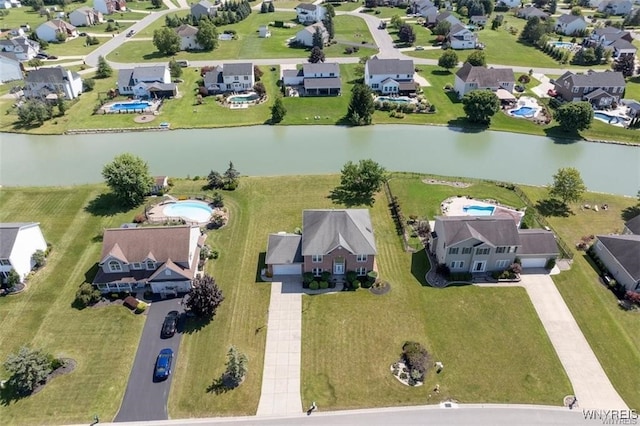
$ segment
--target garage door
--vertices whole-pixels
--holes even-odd
[[[534,258],[524,259],[525,258],[521,259],[522,264],[521,262],[523,268],[541,268],[545,267],[547,261],[546,258]]]
[[[273,275],[301,275],[302,266],[301,262],[296,264],[277,265],[273,265]]]

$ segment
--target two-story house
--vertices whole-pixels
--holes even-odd
[[[481,66],[473,66],[466,61],[461,68],[456,72],[455,76],[454,89],[460,99],[467,93],[474,90],[483,89],[490,90],[495,92],[502,88],[512,94],[515,84],[515,78],[513,70],[509,68],[488,68]]]
[[[585,31],[587,27],[587,24],[583,17],[569,14],[561,14],[561,16],[556,20],[555,31],[560,34],[569,35],[575,35]]]
[[[283,70],[282,79],[284,86],[289,87],[295,87],[299,95],[310,96],[339,95],[341,90],[340,69],[338,63],[308,63],[296,70]]]
[[[196,274],[201,250],[205,237],[198,226],[175,226],[173,227],[146,227],[105,229],[103,236],[103,246],[97,274],[93,280],[93,285],[103,293],[126,291],[130,292],[149,289],[155,294],[169,294],[184,293],[190,291],[193,280]]]
[[[322,6],[311,3],[301,3],[295,7],[295,11],[297,15],[297,21],[303,24],[308,24],[315,23],[321,21],[325,18],[326,12],[326,8]]]
[[[39,43],[24,36],[21,36],[10,39],[6,39],[0,40],[0,51],[13,53],[19,61],[27,61],[34,58],[39,53],[40,47]]]
[[[436,17],[436,24],[441,23],[439,22],[445,21],[449,22],[452,26],[458,24],[462,24],[462,22],[454,15],[451,12],[447,11],[443,11],[445,12],[440,12]]]
[[[313,46],[314,35],[319,31],[324,46],[329,42],[329,34],[322,22],[317,22],[313,24],[305,27],[296,33],[294,40],[296,44],[303,46],[309,47]]]
[[[207,17],[212,18],[216,16],[218,7],[210,2],[206,0],[201,0],[201,1],[192,5],[190,11],[191,15],[196,19],[194,20],[199,20],[203,17]]]
[[[39,39],[49,42],[54,42],[59,41],[58,34],[64,34],[65,40],[71,38],[76,37],[78,34],[76,27],[60,19],[53,19],[42,24],[36,28],[36,33]]]
[[[556,259],[559,253],[554,235],[549,231],[537,229],[518,230],[516,223],[513,218],[496,216],[437,216],[435,222],[434,229],[429,238],[429,250],[436,258],[439,264],[446,264],[452,272],[465,272],[478,273],[505,270],[515,261],[516,257],[520,258],[523,268],[540,268],[545,267],[549,259]]]
[[[410,5],[412,12],[419,15],[425,19],[425,25],[427,26],[436,25],[436,18],[439,12],[439,8],[435,7],[434,3],[429,0],[414,0]]]
[[[590,70],[585,74],[580,73],[576,74],[569,71],[565,72],[562,76],[555,80],[554,84],[556,92],[566,101],[587,101],[597,107],[607,107],[614,103],[618,103],[623,96],[626,85],[624,78],[621,72],[615,72],[611,71],[599,72]]]
[[[197,38],[198,28],[187,24],[183,24],[176,29],[176,32],[180,38],[180,50],[184,51],[189,50],[201,50],[202,46],[198,43]]]
[[[171,82],[171,78],[169,69],[167,65],[157,65],[155,66],[138,66],[133,68],[123,69],[119,70],[117,86],[120,95],[132,95],[138,98],[164,98],[176,96],[179,92],[176,84]]]
[[[104,20],[102,12],[96,10],[88,7],[81,7],[76,9],[69,14],[69,20],[71,24],[77,27],[96,25],[100,23],[104,22]]]
[[[0,51],[0,84],[12,81],[21,80],[24,78],[23,67],[20,61],[14,53],[10,52],[4,52]]]
[[[451,26],[449,31],[447,35],[447,40],[451,48],[456,50],[461,49],[475,49],[477,45],[478,41],[477,35],[465,26],[461,24],[455,24]]]
[[[528,20],[533,17],[537,17],[542,20],[546,20],[549,16],[549,14],[540,9],[533,7],[525,7],[519,8],[516,12],[516,16],[520,18]]]
[[[94,0],[93,7],[104,15],[109,15],[121,11],[127,11],[127,5],[126,0]]]
[[[25,88],[23,93],[26,98],[37,98],[44,99],[53,97],[55,99],[58,95],[62,95],[67,100],[75,99],[82,93],[83,87],[81,76],[60,66],[48,68],[41,68],[29,71],[25,79]]]
[[[302,235],[282,233],[273,234],[269,236],[267,251],[265,260],[268,272],[274,275],[295,275],[310,271],[316,276],[321,276],[324,271],[336,275],[343,275],[350,270],[362,277],[374,269],[374,263],[377,252],[371,220],[368,209],[328,209],[326,210],[303,210],[303,220]]]
[[[254,65],[248,62],[246,63],[227,63],[216,67],[212,70],[207,72],[204,76],[204,84],[210,94],[214,94],[230,92],[244,92],[252,90],[255,83]]]
[[[412,60],[390,59],[381,59],[374,57],[366,61],[365,68],[364,82],[375,92],[383,94],[411,94],[416,92],[417,84],[414,79],[415,68]]]
[[[631,1],[627,0],[602,0],[598,5],[598,11],[609,15],[624,16],[628,15],[632,9],[632,5]]]
[[[12,269],[19,275],[21,283],[36,264],[32,256],[39,250],[43,252],[47,250],[47,244],[40,228],[39,223],[31,222],[25,223],[0,223],[0,280],[4,283]]]
[[[634,56],[638,50],[632,43],[633,37],[630,32],[613,27],[608,26],[606,27],[595,29],[590,35],[588,39],[583,42],[584,46],[591,47],[595,47],[599,45],[603,47],[607,50],[612,50],[612,59],[619,60],[626,56]]]

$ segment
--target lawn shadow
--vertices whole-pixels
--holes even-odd
[[[198,332],[209,324],[214,318],[206,318],[186,317],[186,319],[184,322],[184,327],[182,332],[185,334],[193,334]]]
[[[258,258],[258,260],[256,266],[256,271],[255,282],[264,282],[262,279],[262,275],[261,273],[262,269],[266,267],[266,252],[260,252]]]
[[[331,191],[327,198],[331,199],[334,204],[339,204],[343,205],[348,208],[365,205],[368,206],[372,206],[375,202],[373,195],[369,194],[359,194],[339,188],[335,188],[335,189]]]
[[[143,55],[143,59],[147,60],[158,59],[163,59],[169,61],[175,55],[172,55],[169,57],[157,51],[154,52],[146,54]]]
[[[85,208],[85,211],[95,216],[113,216],[128,211],[131,207],[122,205],[122,204],[113,193],[104,193],[99,195],[94,199],[89,202]]]
[[[538,200],[535,207],[538,212],[543,216],[547,217],[552,216],[563,217],[567,217],[571,214],[573,214],[567,205],[560,201],[555,199],[546,199],[542,200]]]
[[[420,250],[412,254],[411,261],[411,273],[418,281],[422,286],[428,286],[426,279],[426,274],[429,270],[430,266],[428,258],[425,250]]]
[[[236,388],[240,385],[230,378],[227,374],[223,374],[222,376],[217,379],[214,379],[212,383],[207,387],[206,392],[209,393],[214,393],[217,395],[223,394]]]
[[[634,218],[639,215],[640,215],[640,204],[636,204],[638,205],[630,206],[622,210],[621,215],[622,219],[626,222]]]
[[[16,392],[12,387],[7,384],[4,388],[0,388],[0,404],[4,406],[9,406],[12,402],[16,402],[24,398],[29,395],[22,395]]]
[[[432,70],[431,73],[432,75],[441,76],[447,76],[452,75],[452,72],[448,70]]]

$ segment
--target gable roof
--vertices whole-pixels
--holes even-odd
[[[572,86],[597,88],[602,87],[625,87],[626,85],[624,78],[621,72],[606,71],[598,72],[590,70],[585,74],[580,73],[576,74],[568,71],[556,80],[556,84],[566,80],[570,81]]]
[[[598,235],[597,238],[602,244],[635,281],[640,281],[640,235]]]
[[[302,256],[318,254],[323,255],[330,252],[340,246],[354,254],[374,255],[377,253],[369,210],[365,209],[329,209],[325,210],[303,210]]]
[[[316,5],[312,3],[301,3],[296,6],[296,9],[301,9],[310,11],[314,11],[317,9],[317,5]]]
[[[118,87],[122,88],[123,87],[133,86],[135,79],[146,82],[162,82],[164,79],[165,71],[167,67],[163,65],[157,65],[155,66],[138,66],[133,68],[123,69],[119,70],[118,79]]]
[[[227,63],[223,64],[222,70],[223,76],[249,75],[253,75],[253,64],[249,62],[244,63]]]
[[[374,57],[367,61],[367,67],[371,75],[401,74],[406,74],[413,75],[415,71],[414,63],[413,60],[389,59],[381,59]]]
[[[562,14],[557,20],[558,23],[569,24],[575,21],[580,20],[584,23],[586,24],[586,21],[581,17],[583,16],[579,16],[568,14]]]
[[[522,246],[518,253],[523,254],[539,255],[544,254],[552,254],[556,255],[560,253],[557,244],[554,234],[550,231],[542,229],[520,229],[518,232],[521,245]]]
[[[517,12],[518,16],[528,18],[526,19],[536,16],[540,18],[547,18],[549,15],[545,12],[542,10],[535,7],[527,7],[525,8],[520,8]]]
[[[301,252],[301,235],[286,233],[276,233],[269,235],[266,255],[265,260],[265,264],[285,264],[298,263],[304,261]]]
[[[638,215],[626,222],[625,225],[633,234],[640,235],[640,215]]]
[[[39,223],[35,222],[16,222],[12,223],[0,223],[0,259],[8,259],[10,256],[17,236],[21,229],[32,226],[39,226]]]
[[[51,83],[60,84],[67,80],[68,80],[68,71],[60,66],[49,68],[40,68],[36,70],[29,71],[26,77],[25,81],[28,83]]]
[[[336,63],[304,63],[302,69],[304,75],[308,77],[312,74],[317,73],[333,73],[338,77],[340,73],[339,65]]]
[[[305,27],[300,31],[306,31],[312,34],[316,33],[316,28],[320,28],[321,33],[327,33],[327,31],[322,21],[319,21],[311,25]]]
[[[176,29],[176,33],[181,37],[185,37],[192,36],[196,35],[198,32],[198,28],[187,24],[183,24]]]
[[[488,68],[481,66],[473,66],[466,61],[461,68],[456,72],[456,76],[464,82],[476,82],[479,87],[492,87],[499,86],[499,83],[504,82],[515,82],[515,78],[513,70],[510,68]]]
[[[492,246],[515,246],[520,244],[520,240],[516,223],[512,218],[488,216],[489,217],[465,216],[436,216],[436,222],[440,222],[445,235],[441,235],[445,240],[445,245],[450,246],[471,239],[475,239]]]

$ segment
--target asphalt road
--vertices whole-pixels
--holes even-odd
[[[160,334],[163,322],[167,313],[172,310],[183,312],[180,297],[152,303],[148,310],[147,317],[138,348],[128,381],[127,387],[118,413],[113,422],[124,422],[158,420],[168,420],[167,402],[173,376],[173,371],[167,380],[160,382],[153,382],[153,376],[156,359],[160,350],[164,348],[171,348],[174,352],[172,370],[175,370],[178,352],[182,334],[178,333],[168,339],[161,339]]]

